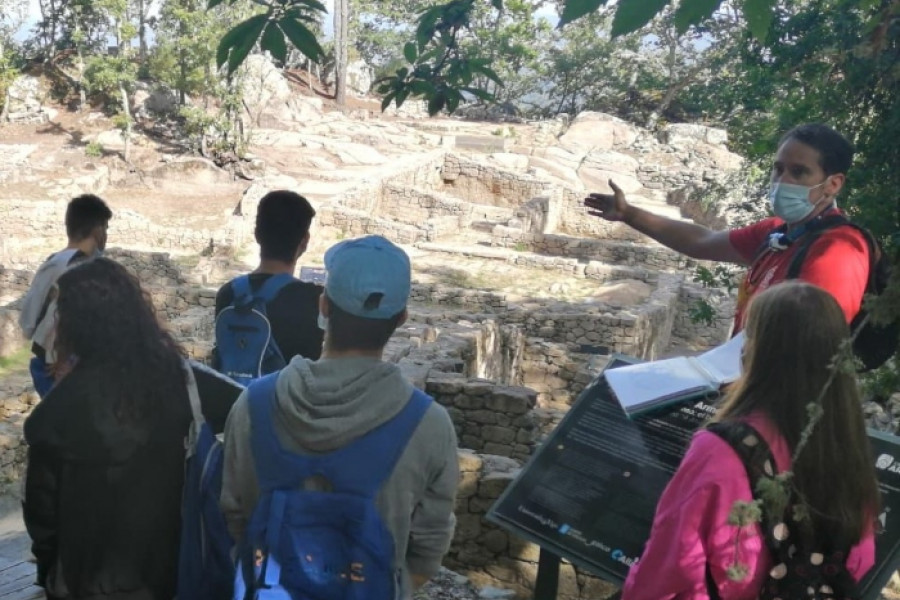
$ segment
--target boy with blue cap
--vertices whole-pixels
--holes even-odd
[[[354,480],[377,479],[369,473],[385,471],[374,495],[374,507],[388,539],[374,540],[393,550],[384,558],[390,577],[390,593],[379,597],[405,598],[437,572],[452,538],[455,521],[453,510],[459,474],[455,431],[446,410],[407,382],[396,364],[382,361],[383,349],[396,328],[406,321],[411,282],[410,260],[404,251],[381,236],[369,236],[337,244],[325,253],[326,283],[319,305],[319,321],[326,334],[321,359],[314,361],[296,356],[285,369],[251,384],[232,409],[226,426],[225,459],[221,505],[240,556],[249,556],[242,572],[252,581],[254,561],[258,569],[269,554],[279,563],[281,583],[266,580],[265,585],[280,585],[293,594],[304,593],[302,586],[339,585],[325,582],[323,572],[363,585],[376,584],[380,571],[357,558],[348,566],[320,565],[317,553],[328,554],[328,533],[307,548],[301,538],[318,536],[299,531],[286,542],[286,551],[263,530],[270,523],[273,494],[289,493],[288,510],[323,494],[332,494],[334,507],[351,495],[345,487],[354,487]],[[288,555],[305,557],[292,569],[282,563],[292,560]],[[274,529],[301,527],[289,519]],[[294,468],[299,475],[284,475]],[[239,589],[234,597],[245,597]]]

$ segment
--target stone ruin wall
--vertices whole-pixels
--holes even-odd
[[[553,188],[553,184],[526,174],[522,174],[488,165],[473,159],[453,153],[447,153],[440,173],[442,182],[437,191],[444,190],[471,203],[497,206],[512,210],[516,209],[524,202],[532,198],[545,195]]]
[[[317,226],[332,227],[353,236],[379,232],[401,243],[431,242],[465,227],[489,226],[492,245],[533,251],[506,259],[513,264],[556,271],[600,282],[634,278],[652,285],[652,295],[638,306],[561,304],[550,300],[518,304],[497,293],[431,284],[414,285],[412,301],[429,308],[394,337],[385,353],[415,383],[447,407],[459,436],[462,477],[456,509],[459,525],[446,564],[469,575],[474,583],[498,585],[528,596],[535,580],[539,549],[486,522],[483,517],[542,439],[555,425],[598,369],[597,347],[653,359],[673,341],[689,340],[711,346],[723,340],[730,318],[702,328],[689,321],[686,306],[709,291],[684,281],[683,273],[697,264],[660,247],[632,245],[641,238],[625,227],[587,216],[581,202],[583,192],[439,151],[397,172],[348,191],[336,205],[320,207]],[[110,251],[109,255],[124,263],[149,289],[158,310],[193,357],[206,359],[210,344],[215,290],[190,277],[165,253]],[[116,233],[136,245],[197,252],[212,244],[241,244],[256,215],[250,205],[222,231],[192,232],[157,226],[135,214],[116,214]],[[49,243],[46,231],[57,231],[65,203],[32,204],[0,209],[0,240],[33,236]],[[24,452],[14,426],[32,407],[36,398],[23,387],[5,404],[12,420],[0,429],[0,477],[19,478]],[[560,598],[572,600],[606,597],[614,587],[562,564]],[[25,264],[23,269],[0,269],[0,281],[12,297],[25,291],[33,264]],[[641,169],[647,187],[670,185],[673,175]],[[0,265],[24,248],[5,241],[0,248]],[[15,299],[5,298],[0,313],[14,311]],[[721,297],[723,314],[728,314],[727,297]],[[588,234],[592,239],[570,238]]]
[[[65,243],[65,236],[59,226],[63,222],[68,199],[57,201],[6,201],[0,204],[0,264],[8,267],[35,270],[46,258],[46,254],[59,249]],[[207,230],[159,225],[131,210],[124,209],[115,211],[110,232],[110,244],[115,245],[121,240],[133,247],[142,247],[182,253],[199,253],[211,245],[224,246],[234,246],[244,237],[242,221],[230,220],[227,227],[216,230]]]
[[[485,515],[520,470],[520,462],[506,457],[475,453],[469,450],[459,450],[461,478],[455,510],[457,521],[456,533],[445,561],[446,567],[465,573],[477,585],[497,586],[515,591],[519,598],[532,598],[540,550],[537,545],[512,535],[485,520]],[[617,586],[581,571],[566,562],[560,564],[559,600],[594,600],[611,597]]]

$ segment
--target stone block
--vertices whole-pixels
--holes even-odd
[[[505,457],[512,457],[515,448],[507,444],[503,444],[492,442],[485,442],[483,445],[483,450],[485,453]]]
[[[483,515],[487,513],[496,501],[496,499],[479,498],[478,496],[474,496],[469,499],[466,508],[467,512],[474,514]]]
[[[515,432],[507,428],[490,425],[487,425],[481,428],[481,434],[483,439],[487,442],[493,442],[501,444],[511,444],[516,438]]]
[[[457,542],[462,542],[474,540],[481,534],[481,516],[475,515],[464,514],[462,515],[457,515],[457,519],[454,538]]]
[[[480,396],[476,397],[462,394],[458,394],[454,399],[454,405],[461,409],[467,410],[480,409],[485,406],[484,398]]]
[[[478,380],[472,380],[463,385],[463,393],[468,396],[488,396],[497,387],[496,384],[490,381]]]
[[[476,423],[490,425],[496,424],[498,417],[497,413],[487,410],[479,410],[468,413],[468,419]]]
[[[478,495],[483,498],[487,498],[494,499],[498,498],[515,477],[518,473],[518,471],[511,473],[490,473],[484,476],[479,483],[478,490]]]
[[[459,449],[457,453],[460,471],[461,473],[473,472],[477,473],[482,469],[483,461],[479,455],[469,450],[463,449]]]
[[[480,541],[488,551],[496,554],[506,550],[508,543],[508,536],[505,532],[495,529],[485,533]]]
[[[525,414],[529,410],[535,406],[537,394],[534,390],[524,387],[518,387],[504,386],[495,388],[492,394],[487,400],[487,406],[489,409],[512,414]]]
[[[426,382],[426,390],[429,394],[436,395],[454,395],[460,393],[466,380],[462,375],[442,373],[439,377],[429,377]]]

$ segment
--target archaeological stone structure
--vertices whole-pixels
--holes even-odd
[[[326,112],[320,100],[299,98],[280,86],[254,107],[251,152],[238,177],[204,160],[174,155],[146,140],[136,141],[134,164],[126,169],[117,158],[90,159],[72,142],[40,141],[0,146],[0,357],[10,365],[0,372],[0,475],[8,493],[15,493],[24,464],[20,424],[36,401],[21,362],[28,351],[15,326],[19,301],[39,263],[64,243],[63,213],[71,195],[87,191],[104,195],[116,214],[110,225],[108,255],[128,266],[150,293],[158,312],[193,358],[207,359],[211,347],[215,290],[254,261],[253,225],[258,201],[270,189],[289,188],[307,196],[317,208],[310,249],[300,262],[320,266],[324,250],[337,240],[377,232],[404,246],[412,258],[414,277],[409,320],[391,340],[385,357],[399,364],[409,378],[447,408],[458,431],[462,476],[456,510],[459,524],[446,565],[477,583],[527,594],[535,579],[537,548],[485,522],[484,514],[614,351],[650,359],[676,352],[697,351],[724,341],[729,330],[733,299],[724,291],[704,289],[692,278],[698,263],[670,251],[626,227],[589,216],[581,202],[587,191],[604,190],[612,177],[636,204],[666,215],[723,227],[747,217],[754,207],[725,206],[710,196],[739,172],[743,161],[725,148],[725,133],[704,127],[671,125],[660,136],[606,115],[586,112],[574,120],[502,125],[402,115],[379,117],[369,111]],[[571,600],[603,598],[613,587],[564,564],[560,598]],[[698,325],[689,317],[692,304],[703,297],[718,307],[718,319]],[[105,134],[97,129],[86,140]]]

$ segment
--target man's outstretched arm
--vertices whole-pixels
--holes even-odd
[[[728,231],[715,231],[693,223],[672,219],[651,213],[628,203],[623,192],[611,179],[609,184],[614,194],[591,193],[583,202],[590,209],[589,214],[609,220],[622,222],[662,244],[678,252],[699,260],[721,261],[745,264],[745,260],[731,244]]]

